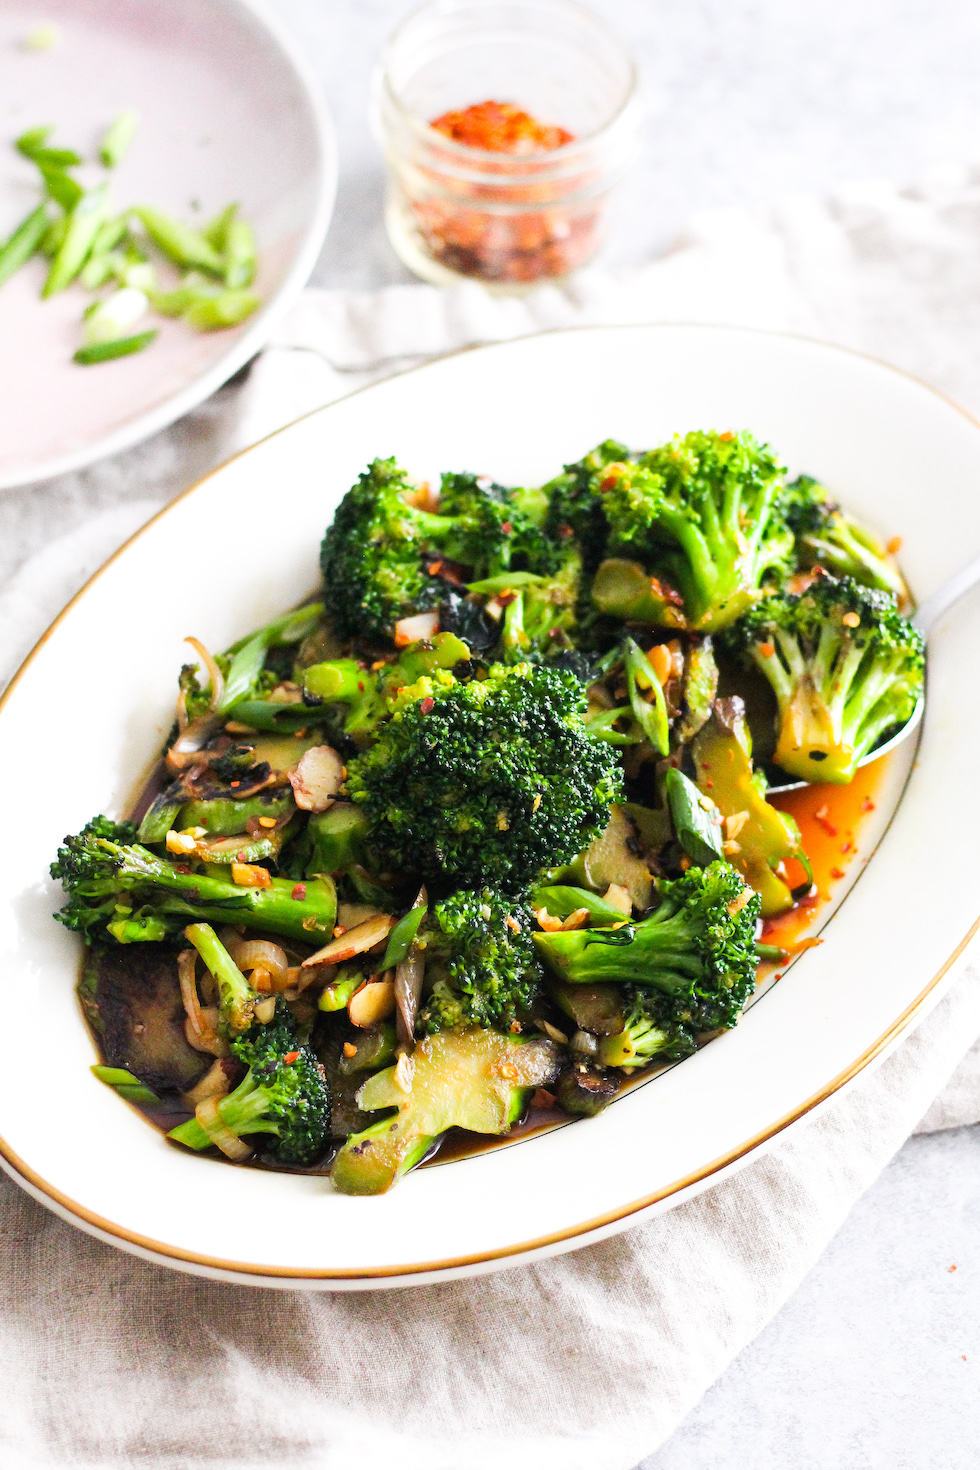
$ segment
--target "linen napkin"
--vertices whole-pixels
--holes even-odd
[[[401,1467],[539,1470],[626,1470],[657,1448],[728,1363],[790,1295],[860,1196],[919,1121],[933,1129],[980,1121],[980,1047],[963,1056],[980,1033],[980,977],[973,963],[898,1050],[728,1181],[659,1219],[572,1255],[468,1281],[380,1294],[268,1293],[185,1277],[106,1248],[47,1214],[4,1178],[0,1189],[0,1367],[7,1393],[0,1423],[0,1462],[9,1465],[237,1469],[271,1462],[342,1470],[396,1456]],[[161,502],[212,463],[290,417],[367,380],[450,347],[586,320],[720,320],[812,332],[888,356],[971,402],[979,396],[969,344],[980,324],[980,174],[948,174],[915,191],[866,185],[826,202],[786,199],[763,216],[703,218],[673,253],[640,273],[615,279],[595,273],[520,301],[491,302],[474,286],[443,293],[414,286],[356,295],[307,292],[250,373],[176,428],[107,464],[5,500],[3,558],[14,573],[0,598],[7,673],[80,580]],[[54,522],[67,534],[31,557]]]

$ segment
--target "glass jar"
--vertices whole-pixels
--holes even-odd
[[[386,220],[391,242],[403,262],[420,277],[439,284],[462,278],[478,279],[497,291],[520,292],[539,282],[561,278],[593,258],[601,242],[610,194],[629,162],[635,132],[636,76],[627,52],[599,18],[572,0],[432,0],[402,22],[389,40],[375,84],[375,117],[388,165]],[[573,139],[549,150],[503,152],[458,142],[432,126],[434,119],[491,99],[517,105],[545,126],[566,129]]]

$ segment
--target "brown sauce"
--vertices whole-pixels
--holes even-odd
[[[762,940],[791,949],[809,936],[819,914],[856,859],[866,861],[870,853],[862,853],[862,830],[875,805],[889,762],[888,757],[858,770],[849,786],[815,785],[772,798],[774,805],[793,816],[800,828],[802,844],[811,862],[814,890],[792,910],[764,922]],[[453,1128],[421,1167],[452,1162],[530,1139],[576,1120],[557,1107],[533,1109],[503,1137],[484,1137]],[[191,1115],[177,1095],[151,1105],[139,1105],[139,1112],[164,1133]],[[131,819],[138,821],[163,785],[163,764],[156,759],[140,786],[140,793],[132,808]],[[270,1156],[255,1155],[248,1165],[280,1172],[327,1175],[336,1143],[318,1163],[304,1170],[282,1165]],[[659,1069],[651,1068],[623,1081],[620,1096],[646,1081]],[[782,974],[781,964],[762,966],[761,975]]]

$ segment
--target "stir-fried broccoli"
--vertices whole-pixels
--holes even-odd
[[[307,704],[322,704],[338,715],[339,732],[356,744],[363,744],[374,732],[378,724],[390,711],[390,702],[407,686],[441,669],[450,669],[470,659],[470,648],[453,634],[441,632],[432,639],[415,642],[396,658],[386,661],[377,661],[371,666],[364,660],[348,657],[330,660],[311,665],[304,671],[303,686]]]
[[[522,664],[492,667],[486,678],[459,684],[444,674],[444,683],[422,680],[402,697],[408,701],[383,725],[373,746],[350,762],[347,786],[350,797],[370,819],[372,841],[380,866],[434,880],[476,887],[485,883],[509,894],[520,892],[539,870],[569,861],[605,826],[609,806],[621,790],[618,764],[608,747],[590,737],[584,720],[585,694],[577,678],[558,669]]]
[[[449,1128],[458,1127],[486,1135],[504,1134],[521,1116],[535,1087],[548,1085],[557,1071],[554,1047],[543,1039],[526,1040],[479,1028],[455,1028],[421,1040],[405,1067],[392,1067],[369,1078],[356,1095],[359,1107],[365,1111],[395,1110],[347,1139],[334,1161],[330,1177],[337,1188],[348,1194],[376,1194],[386,1191],[400,1176],[420,1163]]]
[[[419,492],[394,459],[374,460],[342,501],[324,538],[321,550],[325,605],[338,632],[355,640],[384,645],[392,642],[396,622],[410,614],[437,607],[449,584],[440,575],[444,558],[482,576],[520,562],[536,538],[532,525],[508,502],[503,489],[476,475],[445,475],[438,510],[422,509],[416,502]]]
[[[852,580],[820,576],[799,597],[785,594],[769,597],[733,630],[732,642],[767,679],[776,696],[778,736],[774,760],[785,772],[809,781],[850,782],[859,763],[889,731],[904,724],[912,714],[924,683],[924,640],[913,624],[899,614],[894,597]]]
[[[232,1054],[249,1070],[234,1090],[217,1101],[210,1133],[199,1115],[172,1129],[168,1137],[198,1152],[210,1146],[221,1135],[230,1134],[237,1138],[266,1138],[269,1150],[281,1163],[307,1167],[323,1153],[328,1140],[330,1101],[323,1069],[308,1046],[299,1044],[288,1008],[280,998],[272,1021],[264,1025],[256,1023],[231,1042]]]
[[[540,986],[542,974],[532,938],[533,924],[530,911],[523,905],[486,890],[461,890],[436,904],[421,936],[425,954],[427,995],[419,1019],[419,1030],[431,1034],[450,1027],[471,1024],[508,1031],[526,1016]]]
[[[905,595],[904,582],[887,549],[876,536],[837,505],[827,487],[809,476],[800,476],[787,486],[781,498],[781,506],[786,519],[795,536],[798,554],[803,565],[811,567],[819,566],[838,576],[848,576],[861,583],[891,593],[901,602]]]
[[[246,886],[183,863],[179,867],[133,841],[134,827],[99,815],[75,835],[66,837],[51,868],[51,875],[62,882],[69,900],[56,916],[68,928],[83,933],[89,941],[110,938],[119,943],[172,939],[190,920],[234,924],[270,932],[305,943],[313,943],[331,932],[336,919],[336,894],[329,878],[316,878],[298,888],[291,880],[268,877],[263,886]]]
[[[189,720],[209,712],[217,716],[240,718],[243,711],[250,716],[250,723],[257,726],[260,722],[260,710],[267,702],[265,698],[280,681],[289,668],[268,667],[272,654],[292,655],[296,647],[322,623],[324,608],[322,603],[316,602],[303,606],[272,621],[216,656],[214,661],[219,671],[220,684],[217,689],[201,687],[198,671],[191,665],[185,665],[181,672],[180,684],[185,713]]]
[[[675,1019],[697,1031],[733,1026],[754,986],[756,970],[755,931],[760,909],[759,898],[749,890],[739,872],[727,863],[719,860],[704,868],[692,867],[678,879],[659,883],[660,903],[646,919],[617,927],[539,932],[534,936],[543,962],[565,982],[594,985],[609,981],[626,981],[652,987],[675,999]]]
[[[99,816],[64,842],[51,869],[67,895],[57,919],[82,936],[128,1011],[126,1036],[156,1036],[115,1055],[93,994],[85,1004],[105,1032],[113,1082],[132,1100],[196,1103],[194,1116],[169,1134],[186,1147],[245,1159],[254,1147],[281,1165],[311,1166],[337,1141],[330,1178],[343,1193],[378,1194],[430,1155],[450,1129],[502,1135],[531,1107],[590,1117],[615,1098],[625,1073],[682,1060],[713,1032],[735,1026],[754,988],[758,961],[783,959],[783,949],[757,943],[758,922],[806,900],[814,881],[796,821],[767,798],[766,770],[839,783],[913,712],[924,683],[924,640],[897,610],[905,588],[886,549],[805,475],[788,485],[774,451],[748,434],[698,431],[640,453],[610,438],[542,484],[509,488],[472,473],[445,473],[437,487],[414,483],[394,459],[375,459],[344,498],[321,546],[324,597],[256,630],[215,657],[192,637],[200,664],[181,670],[175,725],[139,826]],[[158,1073],[155,1053],[177,1044],[181,1065]]]
[[[654,1061],[664,1063],[680,1060],[692,1053],[696,1045],[691,1026],[691,1017],[687,1017],[685,1001],[641,985],[625,985],[625,1024],[620,1032],[599,1038],[597,1056],[602,1065],[630,1071]]]
[[[563,472],[545,485],[543,491],[549,501],[545,526],[550,538],[560,543],[574,543],[578,545],[586,574],[592,574],[601,559],[607,535],[607,526],[603,513],[600,488],[607,466],[624,461],[630,456],[626,446],[618,441],[610,439],[602,442],[580,459],[565,466]]]
[[[641,575],[633,592],[621,570],[619,581],[607,572],[598,576],[594,596],[603,611],[629,620],[675,626],[671,588],[679,592],[686,622],[691,628],[709,632],[730,625],[758,599],[767,576],[788,569],[794,541],[779,508],[782,469],[772,452],[748,434],[694,432],[641,456],[638,461],[607,466],[601,483],[603,511],[609,526],[609,548],[616,558],[635,557]],[[650,598],[649,576],[657,582],[657,597]],[[665,605],[658,614],[657,598]]]

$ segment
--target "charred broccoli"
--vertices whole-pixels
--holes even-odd
[[[486,890],[460,890],[435,905],[430,921],[423,927],[420,939],[424,947],[427,995],[419,1017],[419,1030],[429,1034],[458,1025],[471,1024],[508,1031],[526,1016],[539,988],[542,976],[532,937],[533,921],[527,907]]]
[[[368,467],[341,503],[323,540],[321,554],[325,605],[338,631],[344,636],[374,644],[391,644],[397,621],[413,613],[437,607],[450,584],[441,577],[443,558],[458,564],[476,575],[486,575],[522,561],[536,537],[532,526],[508,500],[502,488],[472,474],[445,475],[437,511],[418,506],[419,491],[394,459],[376,460]]]

